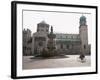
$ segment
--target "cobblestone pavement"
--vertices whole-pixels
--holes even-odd
[[[32,59],[31,60],[32,56],[23,56],[23,69],[33,69],[46,68],[52,68],[65,67],[78,67],[91,66],[91,57],[90,56],[86,56],[85,58],[85,62],[82,63],[80,59],[79,58],[78,59],[79,55],[66,55],[70,58],[59,58],[55,59],[57,58],[53,59],[52,58],[48,59]]]

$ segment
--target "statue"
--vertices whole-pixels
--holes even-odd
[[[55,48],[55,43],[54,39],[56,36],[57,35],[53,34],[53,27],[51,25],[51,31],[49,35],[48,33],[48,38],[49,38],[47,46],[47,48],[52,50],[53,49]]]
[[[42,57],[51,57],[56,55],[56,53],[55,48],[56,50],[55,45],[55,41],[54,40],[56,36],[53,32],[53,27],[51,25],[51,30],[49,34],[47,35],[49,39],[47,45],[47,49],[43,49],[42,53]]]
[[[51,25],[51,33],[53,33],[53,27]]]

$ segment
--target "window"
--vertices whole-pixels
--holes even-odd
[[[61,44],[61,49],[63,49],[63,44]]]
[[[45,31],[48,32],[48,29]]]
[[[69,49],[69,45],[66,45],[66,48]]]
[[[43,46],[43,42],[39,42],[39,46]]]
[[[39,29],[37,29],[37,32],[39,32]]]
[[[86,45],[84,45],[84,49],[86,49]]]

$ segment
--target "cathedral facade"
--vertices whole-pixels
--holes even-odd
[[[78,54],[82,53],[80,54],[86,54],[84,55],[92,53],[90,51],[90,49],[91,49],[89,44],[88,43],[88,26],[86,22],[86,17],[82,15],[80,18],[79,23],[80,23],[79,28],[79,34],[69,34],[57,33],[53,33],[56,35],[55,42],[55,46],[57,51],[61,54],[67,54],[65,55],[69,54],[71,55],[74,54]],[[32,54],[35,55],[41,54],[41,52],[43,49],[44,48],[46,49],[47,48],[48,38],[49,31],[50,25],[48,24],[44,21],[43,21],[37,24],[37,31],[35,33],[34,32],[32,36],[31,49]]]

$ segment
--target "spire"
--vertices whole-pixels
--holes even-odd
[[[53,33],[53,27],[51,25],[51,33]]]

